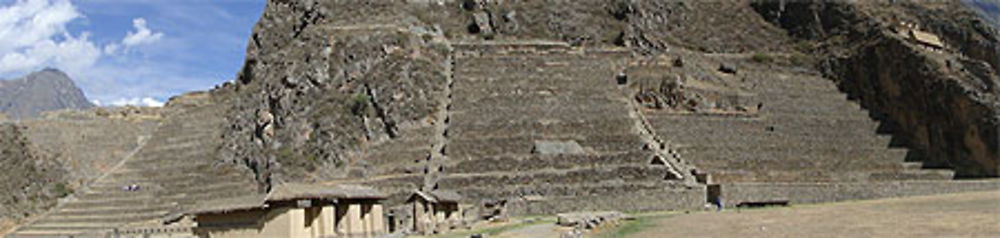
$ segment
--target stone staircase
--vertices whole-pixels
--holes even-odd
[[[512,214],[540,214],[575,210],[614,209],[630,211],[699,207],[704,201],[704,187],[685,184],[670,164],[650,163],[659,156],[650,138],[644,138],[627,99],[614,81],[616,73],[625,64],[628,52],[612,50],[588,50],[556,44],[513,43],[509,44],[457,44],[456,51],[448,141],[445,152],[448,159],[439,170],[438,188],[457,191],[472,202],[488,200],[507,200]],[[571,153],[538,153],[539,142],[577,143],[582,151]]]
[[[868,112],[840,92],[834,82],[808,72],[793,72],[746,66],[737,77],[745,81],[739,87],[750,90],[762,104],[761,110],[755,116],[729,116],[673,113],[659,110],[644,110],[645,115],[658,133],[678,147],[687,162],[712,175],[714,181],[720,183],[749,182],[847,182],[921,180],[949,180],[955,175],[951,170],[923,169],[921,162],[906,162],[907,149],[889,147],[891,138],[877,133],[879,124],[868,117]]]
[[[48,237],[99,236],[122,228],[136,226],[161,226],[165,218],[199,201],[257,193],[257,187],[252,178],[234,169],[213,164],[216,151],[221,142],[220,127],[224,121],[221,108],[209,103],[196,105],[180,105],[173,108],[174,112],[170,113],[140,150],[109,173],[93,182],[48,214],[16,230],[10,237]],[[122,188],[134,184],[139,186],[139,191],[127,191]]]

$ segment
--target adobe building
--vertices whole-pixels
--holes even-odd
[[[386,234],[386,225],[383,220],[383,208],[380,202],[387,196],[369,187],[346,185],[326,185],[285,184],[275,187],[268,195],[240,197],[213,201],[202,204],[188,212],[196,223],[193,233],[199,237],[300,237],[304,238],[335,237],[380,237]]]
[[[436,190],[431,192],[419,191],[415,191],[407,201],[412,207],[413,226],[412,231],[417,234],[431,234],[447,232],[462,225],[462,211],[458,203],[462,199],[461,195],[452,191]]]

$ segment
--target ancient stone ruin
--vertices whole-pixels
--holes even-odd
[[[300,1],[270,1],[250,40],[246,63],[235,81],[209,91],[175,97],[163,110],[132,121],[113,121],[124,128],[103,146],[114,149],[102,160],[93,152],[78,152],[95,163],[70,166],[79,169],[76,190],[58,202],[43,192],[24,193],[49,202],[47,206],[17,204],[18,216],[0,216],[13,222],[11,237],[115,236],[188,236],[216,232],[225,222],[199,222],[194,214],[216,214],[268,207],[323,222],[337,221],[337,214],[349,212],[356,224],[379,224],[357,232],[412,234],[434,234],[513,216],[565,214],[566,223],[574,227],[623,217],[618,213],[571,213],[583,211],[622,211],[698,210],[710,203],[726,206],[811,203],[1000,189],[1000,153],[998,147],[997,31],[963,24],[973,16],[951,3],[932,3],[955,18],[941,17],[920,3],[732,1],[391,1]],[[54,127],[97,133],[74,127],[68,120],[42,120],[0,127],[0,138],[19,142],[4,145],[22,157],[43,157],[32,148],[57,151],[76,139],[55,137]],[[354,200],[329,188],[362,186],[376,196],[358,200],[357,209],[336,207]],[[289,229],[306,238],[332,233],[351,224]],[[65,179],[48,172],[28,175],[48,178],[51,183],[0,182],[0,187],[52,186]],[[293,184],[306,184],[303,189],[284,201],[266,199]],[[921,23],[920,31],[904,34],[895,29],[900,21]],[[81,120],[94,125],[112,123],[102,120]],[[38,168],[66,166],[39,163]]]

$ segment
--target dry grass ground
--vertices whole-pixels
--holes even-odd
[[[663,217],[649,220],[640,220],[643,225],[638,229],[629,229],[629,224],[607,231],[599,236],[652,237],[1000,237],[1000,191],[982,192],[915,197],[839,203],[795,206],[791,207],[718,212],[707,212]]]

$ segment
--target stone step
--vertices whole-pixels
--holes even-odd
[[[174,163],[178,161],[200,160],[206,157],[214,156],[218,149],[214,147],[198,147],[184,150],[179,149],[173,152],[167,153],[168,152],[144,153],[140,154],[135,158],[126,162],[127,165],[138,164],[153,164]]]
[[[146,175],[158,173],[172,173],[210,168],[214,167],[214,162],[207,159],[203,160],[195,161],[180,160],[175,163],[164,164],[152,163],[130,163],[119,170],[115,172],[115,174],[128,175],[137,173]]]
[[[212,197],[221,194],[242,193],[245,195],[253,194],[257,192],[257,188],[256,184],[252,184],[251,181],[220,181],[216,183],[199,186],[193,186],[173,188],[169,192],[173,195],[183,195],[179,200],[183,200],[187,198],[206,197]],[[225,198],[223,197],[215,197],[218,198]]]
[[[498,156],[505,155],[526,155],[531,154],[535,140],[546,140],[561,141],[572,140],[577,142],[585,151],[589,151],[601,153],[609,153],[640,150],[646,144],[636,135],[609,135],[607,136],[593,136],[584,138],[569,136],[554,137],[546,136],[531,138],[494,138],[472,139],[452,139],[449,144],[446,150],[447,155],[452,158],[457,159]]]
[[[679,152],[685,160],[708,169],[723,166],[727,168],[743,168],[766,162],[770,164],[785,165],[790,168],[813,167],[825,164],[836,164],[838,169],[861,168],[878,165],[890,167],[901,167],[907,153],[907,149],[863,148],[833,148],[810,150],[799,150],[780,146],[756,147],[714,147],[710,144],[697,147],[680,148]],[[790,166],[797,164],[800,166]]]
[[[74,233],[78,234],[83,233],[99,232],[105,230],[115,229],[119,224],[114,224],[94,222],[68,222],[66,223],[58,223],[36,224],[20,228],[19,231],[62,231],[68,233]]]
[[[559,120],[572,120],[582,117],[591,117],[589,116],[583,116],[588,114],[596,116],[600,115],[610,117],[623,117],[628,115],[629,110],[627,106],[624,102],[620,104],[586,105],[570,105],[568,102],[557,105],[524,105],[520,107],[498,105],[495,107],[459,109],[455,109],[450,112],[453,121],[468,120],[500,120],[505,119],[516,120],[522,118],[545,118]]]
[[[128,223],[137,221],[152,220],[161,218],[170,212],[165,211],[154,211],[156,212],[143,213],[121,214],[55,214],[32,224],[44,224],[67,223],[78,223],[82,222],[103,223],[111,225]]]
[[[804,168],[795,170],[769,170],[765,171],[745,170],[733,170],[715,171],[711,172],[713,182],[718,183],[748,182],[771,183],[800,182],[870,182],[872,173],[893,173],[899,170],[858,170],[836,171],[826,170],[818,168]]]
[[[180,143],[188,141],[195,141],[207,139],[216,139],[217,136],[221,138],[221,134],[215,131],[209,130],[197,130],[195,131],[185,131],[183,134],[175,136],[166,136],[162,138],[168,143]]]
[[[365,175],[371,177],[393,175],[402,175],[421,174],[425,174],[425,169],[430,170],[426,164],[420,163],[401,163],[397,164],[390,164],[375,166]]]
[[[836,137],[815,136],[803,135],[790,135],[778,133],[755,133],[751,134],[730,137],[706,135],[682,137],[666,137],[667,140],[672,141],[674,145],[681,147],[696,146],[707,144],[712,144],[713,147],[745,147],[753,145],[749,148],[773,146],[778,146],[805,151],[816,149],[843,148],[888,148],[891,140],[889,136],[866,136],[850,137],[846,136]],[[732,131],[732,133],[739,133],[739,131]]]
[[[455,125],[462,125],[474,123],[480,123],[489,124],[531,121],[599,121],[614,119],[629,118],[628,110],[624,104],[620,106],[597,106],[592,110],[587,110],[575,108],[551,108],[544,110],[523,110],[498,108],[496,111],[481,110],[459,111],[450,111],[450,121]]]
[[[495,44],[485,43],[455,43],[453,46],[457,55],[463,55],[466,53],[474,53],[483,52],[483,57],[488,56],[501,55],[501,52],[510,52],[508,54],[520,54],[517,52],[525,52],[525,54],[537,55],[546,52],[563,52],[572,50],[570,45],[560,42],[537,42],[539,43],[525,44],[507,44],[499,43]]]
[[[255,191],[256,186],[246,181],[234,181],[216,180],[202,180],[192,181],[182,184],[176,184],[158,187],[157,189],[149,188],[143,188],[149,191],[143,192],[143,190],[132,192],[142,196],[119,198],[122,196],[115,196],[103,197],[93,196],[85,200],[80,200],[66,204],[64,207],[68,208],[72,208],[120,206],[147,206],[151,204],[167,203],[192,196],[188,194],[203,194],[224,193],[234,191]],[[212,181],[211,184],[204,184],[206,181]]]
[[[573,89],[572,93],[578,90],[616,89],[617,82],[613,71],[601,68],[552,70],[554,68],[524,68],[522,69],[498,69],[504,73],[490,73],[478,74],[467,71],[459,71],[454,83],[453,92],[460,92],[454,90],[477,90],[488,89],[495,92],[508,92],[518,89],[547,89],[556,88]]]
[[[534,155],[512,156],[503,156],[480,158],[468,160],[452,160],[445,163],[443,172],[448,173],[479,173],[502,172],[521,172],[552,169],[569,169],[579,167],[588,167],[611,166],[629,164],[646,164],[650,163],[655,155],[651,152],[628,152],[626,153],[620,153],[601,155],[581,154],[583,155]]]
[[[462,79],[463,81],[455,83],[452,93],[453,98],[471,100],[478,99],[483,97],[501,95],[526,95],[537,94],[542,95],[546,94],[557,95],[564,94],[593,95],[611,94],[618,95],[624,94],[614,86],[614,82],[609,80],[599,79],[588,80],[576,78],[570,78],[564,75],[555,75],[551,77],[537,78],[513,77],[508,79],[501,76],[496,78],[481,79],[469,77]]]
[[[148,189],[146,190],[142,190],[129,192],[125,191],[118,193],[114,193],[94,192],[90,191],[81,193],[76,196],[77,200],[70,203],[92,203],[96,201],[109,202],[116,202],[120,201],[126,203],[137,201],[146,201],[155,200],[157,197],[156,192]]]
[[[572,185],[552,184],[534,184],[523,186],[514,186],[492,187],[488,188],[482,187],[467,187],[457,191],[468,200],[488,199],[521,198],[527,196],[572,196],[595,195],[608,195],[628,193],[643,191],[651,191],[667,189],[685,189],[680,183],[668,181],[636,181],[634,182],[610,182],[590,184],[576,184]]]
[[[457,83],[466,78],[473,78],[483,76],[505,75],[530,77],[535,78],[541,78],[549,76],[564,75],[567,77],[573,77],[593,79],[613,79],[616,73],[613,67],[602,61],[589,61],[561,62],[551,61],[547,63],[526,64],[528,63],[490,63],[481,64],[477,62],[473,63],[468,62],[460,63],[461,66],[453,72]]]
[[[527,137],[532,138],[539,137],[543,135],[576,135],[581,136],[609,134],[634,134],[636,130],[635,120],[630,118],[612,118],[602,121],[551,121],[547,120],[543,121],[538,120],[532,121],[510,121],[506,123],[476,124],[454,124],[449,127],[448,134],[448,138],[479,138],[502,137]],[[477,122],[472,120],[466,120],[463,122]]]
[[[665,180],[669,172],[668,168],[661,166],[652,166],[644,164],[582,167],[564,170],[547,170],[511,173],[506,172],[488,173],[475,173],[463,174],[447,173],[439,182],[439,186],[445,188],[459,190],[467,188],[492,188],[514,186],[532,186],[542,184],[561,184],[565,185],[582,184],[597,184],[612,181],[630,182],[635,181],[654,181]]]
[[[463,57],[455,60],[455,70],[482,69],[521,67],[562,66],[582,66],[586,65],[603,66],[615,63],[622,63],[612,59],[611,60],[602,58],[598,55],[568,54],[518,55],[500,55],[482,55],[478,57]]]
[[[190,172],[173,174],[168,177],[158,176],[152,176],[136,180],[130,180],[122,178],[107,180],[103,180],[95,183],[97,189],[87,190],[78,197],[85,199],[91,197],[127,197],[138,192],[143,192],[148,190],[135,191],[131,192],[119,188],[133,184],[150,186],[154,188],[184,187],[207,181],[219,182],[224,181],[238,181],[249,180],[246,177],[235,172],[228,172],[212,175],[207,171],[203,172],[189,171]]]
[[[818,92],[833,92],[834,90],[838,90],[837,85],[834,81],[820,77],[803,75],[788,75],[786,74],[781,76],[753,77],[748,77],[753,80],[751,82],[756,84],[755,91],[766,91],[775,92],[794,91],[809,92],[813,91]]]
[[[819,116],[850,117],[868,118],[868,113],[861,109],[860,105],[846,103],[810,104],[805,102],[769,101],[764,100],[760,115],[766,116],[780,114],[802,115]]]
[[[736,137],[753,138],[769,136],[776,137],[800,138],[804,137],[825,138],[852,138],[873,141],[882,141],[889,136],[880,136],[876,131],[879,126],[876,122],[859,119],[851,120],[829,119],[810,117],[786,118],[782,119],[770,118],[753,118],[747,119],[731,117],[727,118],[697,117],[678,117],[646,116],[649,121],[659,134],[666,138],[672,138],[676,140],[693,142],[723,140]]]
[[[373,154],[366,156],[362,161],[366,161],[366,164],[371,165],[376,168],[388,165],[398,165],[415,164],[425,160],[430,156],[431,152],[428,144],[427,148],[407,150],[376,150],[372,152]]]
[[[514,92],[491,94],[485,94],[469,97],[465,97],[457,96],[453,98],[452,109],[459,110],[473,108],[500,106],[511,106],[518,107],[531,106],[534,108],[548,108],[556,106],[602,105],[600,104],[623,105],[627,105],[625,98],[621,94],[603,93],[552,92],[542,91],[522,91],[520,92]]]
[[[97,228],[79,227],[74,229],[72,228],[61,228],[51,229],[43,228],[23,227],[16,232],[7,236],[9,238],[63,238],[86,237],[104,237],[104,233],[111,229],[110,228],[102,229]]]
[[[168,203],[161,203],[142,207],[91,207],[69,208],[63,208],[52,214],[54,215],[77,216],[101,215],[99,216],[133,215],[136,215],[165,212],[176,207],[176,204]]]
[[[156,145],[148,146],[141,151],[140,150],[140,155],[162,153],[171,153],[201,148],[204,147],[212,147],[216,146],[216,143],[206,143],[206,141],[200,140],[194,140],[192,141],[188,141],[176,143],[161,145]]]
[[[102,208],[105,207],[142,207],[161,203],[155,195],[145,195],[137,197],[122,199],[92,199],[72,201],[63,205],[63,208],[68,209]]]
[[[950,180],[954,179],[955,172],[953,170],[943,169],[923,169],[919,170],[907,170],[888,172],[874,173],[871,175],[871,179],[877,181],[888,181],[911,180]]]
[[[628,105],[624,99],[616,97],[606,97],[594,98],[565,96],[560,96],[520,97],[488,99],[471,103],[467,103],[459,99],[455,101],[451,108],[452,112],[470,111],[468,112],[487,113],[491,109],[497,112],[504,111],[516,111],[523,112],[532,111],[543,114],[555,110],[565,109],[566,110],[575,110],[579,113],[596,113],[605,110],[624,112]]]
[[[919,170],[923,168],[923,163],[921,162],[903,162],[903,167],[908,170]]]

